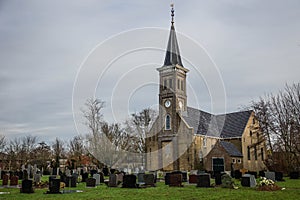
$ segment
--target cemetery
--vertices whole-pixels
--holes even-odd
[[[189,199],[197,199],[201,197],[208,199],[214,199],[218,198],[227,199],[240,199],[247,195],[247,199],[274,199],[275,197],[279,199],[300,199],[300,180],[298,175],[295,171],[288,176],[284,176],[278,172],[272,172],[268,171],[258,173],[265,176],[255,176],[253,172],[242,172],[235,177],[231,177],[230,173],[220,172],[211,173],[197,170],[189,171],[177,171],[169,172],[157,171],[134,173],[128,174],[116,171],[105,176],[103,172],[90,170],[81,175],[75,171],[67,174],[55,175],[29,174],[23,177],[16,173],[12,172],[1,172],[0,188],[0,199],[93,199]]]

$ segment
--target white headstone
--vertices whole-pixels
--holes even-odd
[[[96,185],[99,185],[100,183],[100,174],[94,174],[93,177],[94,178],[96,179]]]

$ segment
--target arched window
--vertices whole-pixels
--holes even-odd
[[[171,119],[170,115],[166,115],[165,122],[165,128],[166,130],[170,130],[171,128]]]

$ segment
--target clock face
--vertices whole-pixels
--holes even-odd
[[[165,103],[165,107],[167,107],[167,108],[171,106],[171,102],[168,100],[166,100]]]

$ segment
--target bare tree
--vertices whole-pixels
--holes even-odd
[[[29,163],[33,164],[34,160],[35,154],[33,154],[33,150],[36,148],[38,139],[37,140],[37,136],[28,135],[21,138],[21,144],[22,148],[21,153],[22,159],[23,159],[27,162],[25,163]]]
[[[295,170],[300,166],[300,140],[299,136],[300,132],[300,83],[289,86],[288,84],[283,91],[281,91],[276,95],[270,95],[264,98],[261,98],[259,102],[252,102],[253,107],[256,112],[256,116],[260,123],[261,127],[263,131],[266,135],[268,140],[268,144],[269,148],[274,155],[279,154],[279,158],[285,162],[281,162],[281,169],[287,169],[288,171]],[[274,160],[275,164],[279,162],[278,160]]]
[[[5,136],[0,134],[0,153],[4,151],[6,146],[6,140]]]
[[[5,150],[5,151],[7,154],[7,164],[9,168],[9,170],[15,170],[19,168],[20,168],[21,164],[25,162],[23,158],[21,157],[22,147],[21,143],[19,138],[13,138],[15,139],[11,140],[10,141]]]
[[[82,158],[82,157],[85,152],[84,144],[83,141],[83,137],[82,137],[78,135],[78,136],[73,137],[69,142],[69,157],[71,160],[73,167],[76,168],[79,163],[80,165]]]
[[[56,138],[52,145],[52,150],[53,154],[52,152],[55,161],[56,162],[52,164],[53,166],[51,167],[59,167],[59,159],[63,157],[65,157],[65,153],[64,142],[58,138]]]

